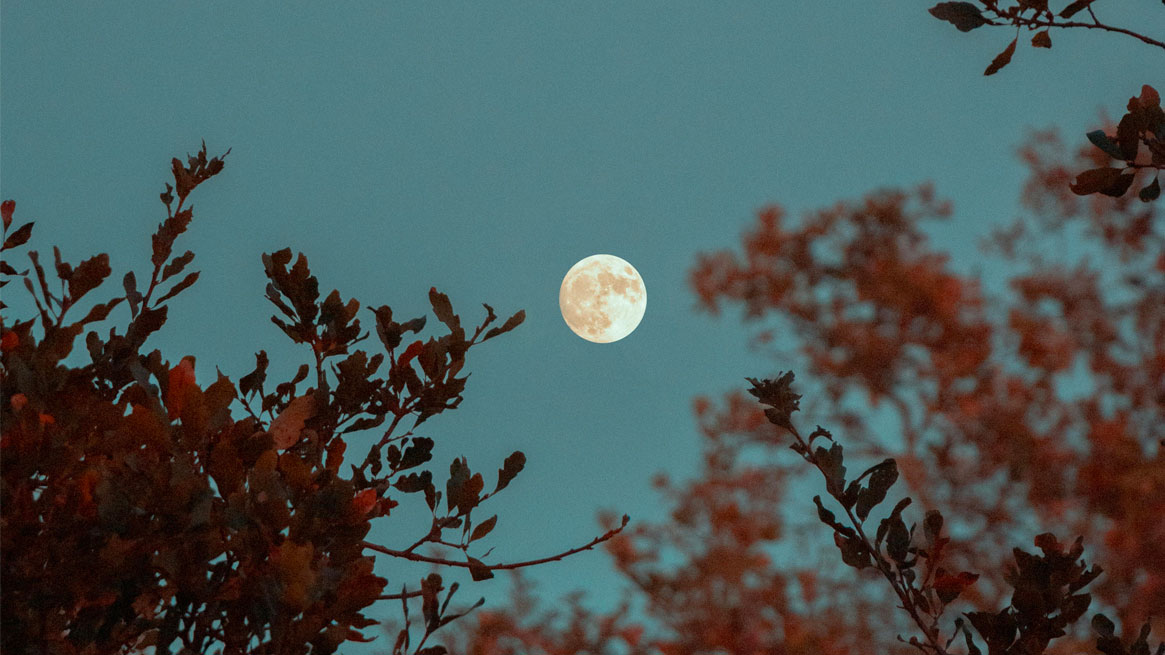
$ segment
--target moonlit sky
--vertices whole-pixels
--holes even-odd
[[[466,370],[472,371],[461,407],[424,423],[418,433],[438,439],[434,470],[442,484],[451,458],[464,454],[490,485],[503,458],[516,448],[527,453],[528,467],[492,505],[500,523],[483,545],[496,547],[489,561],[513,561],[556,553],[600,533],[594,515],[604,507],[642,519],[661,519],[665,510],[648,482],[660,470],[680,479],[696,470],[700,450],[690,399],[744,387],[744,376],[772,375],[780,364],[750,356],[737,310],[717,318],[697,313],[685,278],[698,252],[736,245],[759,206],[778,202],[795,214],[884,187],[934,181],[939,195],[954,201],[955,218],[932,232],[963,271],[976,266],[975,240],[992,225],[1015,217],[1023,170],[1013,152],[1029,129],[1058,125],[1075,143],[1103,109],[1118,118],[1126,100],[1162,70],[1160,53],[1130,38],[1097,32],[1054,32],[1051,52],[1021,45],[1010,66],[988,79],[981,72],[1014,34],[989,27],[965,35],[926,14],[927,3],[644,2],[348,3],[90,3],[7,0],[0,11],[0,169],[3,197],[17,200],[16,220],[37,220],[31,246],[45,252],[55,243],[73,263],[98,251],[110,252],[115,274],[95,295],[116,293],[125,270],[147,270],[150,232],[165,213],[158,199],[173,156],[195,151],[204,138],[212,155],[232,147],[224,173],[194,193],[195,223],[175,248],[194,250],[201,281],[172,305],[167,329],[147,342],[172,360],[194,354],[200,382],[213,381],[215,365],[234,379],[250,371],[260,347],[273,356],[269,380],[277,381],[311,358],[269,322],[260,254],[288,246],[307,255],[324,293],[334,288],[366,305],[388,304],[403,318],[429,313],[428,287],[448,293],[463,322],[477,324],[489,302],[502,318],[525,308],[528,320],[517,330],[471,351]],[[570,265],[593,253],[611,253],[632,262],[644,279],[652,301],[638,330],[619,342],[595,345],[572,334],[558,313],[558,286]],[[582,585],[596,607],[613,605],[620,583],[604,553],[592,552],[529,571],[543,593],[553,598]],[[375,524],[369,539],[391,547],[405,547],[427,528],[421,498],[406,498],[396,517]],[[1155,2],[1105,2],[1097,9],[1103,20],[1157,34],[1165,30],[1165,14]],[[502,603],[506,584],[501,579],[473,586],[458,597]],[[379,562],[392,590],[426,572]],[[4,291],[14,317],[30,311],[23,289],[14,284]],[[397,617],[399,605],[373,608],[374,617]]]

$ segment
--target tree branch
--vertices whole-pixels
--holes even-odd
[[[560,560],[583,551],[592,549],[593,547],[610,539],[623,530],[629,521],[629,517],[625,514],[621,525],[595,538],[583,546],[573,548],[556,555],[533,560],[504,564],[485,565],[488,570],[509,570],[532,566]],[[412,552],[392,549],[365,541],[362,541],[363,547],[384,554],[412,561],[423,562],[455,567],[470,568],[471,564],[467,562],[463,562],[428,556]],[[401,598],[398,593],[395,598]]]

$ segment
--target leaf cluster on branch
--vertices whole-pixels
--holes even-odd
[[[323,297],[304,255],[285,250],[263,255],[268,299],[278,311],[271,319],[294,343],[310,347],[311,357],[288,381],[269,384],[267,352],[258,351],[254,370],[234,382],[220,372],[209,386],[198,384],[193,356],[174,363],[142,347],[167,322],[168,302],[198,281],[199,271],[181,275],[195,257],[191,251],[175,256],[172,247],[192,222],[191,192],[223,170],[223,156],[208,158],[205,143],[197,155],[172,161],[173,183],[160,196],[168,214],[152,237],[149,281],[143,288],[132,271],[124,275],[121,293],[69,323],[65,316],[112,274],[107,254],[70,265],[54,247],[54,281],[34,250],[28,253],[34,273],[16,270],[7,257],[31,238],[32,222],[12,228],[15,202],[3,202],[2,285],[19,277],[32,295],[37,316],[24,320],[0,319],[2,333],[0,503],[4,602],[0,612],[0,641],[5,652],[91,653],[181,649],[182,653],[333,653],[344,641],[369,641],[362,631],[378,622],[365,612],[378,599],[400,600],[407,617],[393,652],[438,653],[441,647],[423,645],[433,632],[481,605],[450,610],[457,583],[446,588],[436,572],[397,594],[384,594],[387,580],[374,573],[374,553],[446,567],[467,567],[475,580],[490,578],[494,570],[536,565],[594,547],[621,531],[622,525],[584,545],[537,561],[492,565],[469,548],[492,532],[499,516],[482,517],[482,504],[507,487],[526,464],[520,450],[505,458],[491,492],[463,457],[454,459],[441,492],[431,471],[418,468],[433,459],[434,440],[413,433],[425,420],[459,405],[468,375],[461,375],[469,350],[522,324],[524,311],[500,323],[489,304],[482,322],[467,331],[447,296],[431,287],[428,298],[444,333],[406,343],[406,335],[425,329],[425,316],[397,323],[388,305],[369,308],[382,353],[355,348],[369,336],[361,329],[360,303],[333,291]],[[385,517],[409,494],[421,494],[433,515],[430,530],[399,551],[365,541],[372,521]],[[129,323],[85,334],[88,363],[69,364],[76,338],[124,302],[129,309]],[[414,645],[407,623],[408,603],[421,602],[424,634]],[[342,471],[346,448],[371,441],[361,465]],[[459,557],[415,553],[424,543]]]

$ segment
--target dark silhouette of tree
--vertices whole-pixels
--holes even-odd
[[[400,600],[407,620],[395,639],[394,653],[442,654],[441,646],[425,646],[432,633],[478,606],[449,606],[458,584],[445,586],[439,573],[386,595],[386,579],[373,574],[373,553],[469,570],[474,580],[490,578],[495,570],[535,565],[591,548],[618,533],[621,525],[579,548],[530,562],[491,564],[470,553],[472,544],[496,527],[498,516],[483,517],[483,504],[506,487],[526,464],[520,450],[505,459],[491,491],[464,458],[454,459],[442,491],[425,465],[431,458],[434,441],[413,432],[429,418],[458,406],[468,377],[460,374],[470,349],[517,327],[525,317],[521,310],[499,325],[489,304],[484,319],[468,333],[446,295],[430,288],[429,301],[442,328],[440,336],[405,341],[427,327],[425,316],[397,323],[389,306],[368,307],[378,341],[376,354],[354,347],[368,337],[359,324],[360,303],[333,291],[324,298],[304,256],[285,250],[263,255],[267,298],[278,311],[271,319],[293,342],[309,347],[312,358],[287,382],[268,384],[266,351],[257,352],[255,369],[234,382],[220,372],[209,386],[198,385],[192,356],[168,363],[157,349],[146,353],[143,345],[166,321],[169,301],[196,282],[199,272],[183,273],[195,257],[190,250],[175,256],[173,246],[192,221],[191,191],[223,170],[225,155],[208,159],[205,144],[196,156],[172,162],[173,181],[160,196],[168,214],[152,237],[151,271],[143,290],[132,270],[123,277],[123,294],[91,305],[80,320],[65,319],[112,275],[105,253],[72,265],[54,248],[53,268],[47,273],[35,250],[28,253],[33,270],[17,271],[7,257],[30,239],[33,222],[12,228],[15,202],[3,202],[3,285],[20,278],[35,302],[36,316],[22,321],[2,316],[0,486],[3,607],[0,613],[0,642],[5,653],[137,653],[152,645],[163,653],[333,653],[345,640],[369,641],[360,631],[378,622],[364,613],[378,599]],[[422,496],[432,513],[431,529],[402,551],[366,542],[371,520],[384,520],[406,495]],[[341,471],[347,445],[367,439],[377,429],[362,464]],[[130,322],[103,335],[94,328],[124,302]],[[77,338],[86,330],[87,364],[68,364]],[[408,624],[409,604],[420,603],[420,630]],[[426,543],[459,559],[415,552]]]
[[[1126,162],[1118,176],[1156,176],[1165,124],[1156,91],[1145,86],[1120,123],[1088,134],[1089,143],[1071,152],[1052,131],[1034,133],[1019,151],[1030,173],[1021,198],[1027,216],[985,238],[983,246],[1010,278],[1006,294],[986,290],[976,274],[957,273],[927,239],[926,222],[947,220],[952,208],[929,188],[880,191],[791,219],[779,206],[764,207],[738,249],[700,255],[689,279],[703,310],[717,314],[726,305],[741,307],[746,322],[758,326],[750,345],[761,356],[806,372],[808,414],[830,428],[801,432],[790,417],[801,405],[790,375],[751,382],[765,409],[740,391],[693,403],[703,438],[702,465],[693,481],[655,480],[671,507],[670,521],[636,524],[605,546],[632,591],[627,603],[643,611],[589,614],[621,627],[584,643],[595,653],[872,653],[1145,653],[1165,597],[1165,415],[1165,241],[1153,180],[1134,198],[1129,179],[1101,184],[1090,181],[1114,158]],[[580,618],[554,622],[526,606],[522,611],[492,610],[459,627],[466,653],[572,653],[559,646]],[[831,540],[820,542],[820,526],[793,519],[807,510],[827,525]],[[810,491],[805,463],[823,476],[826,494]],[[884,502],[898,480],[913,498]],[[840,574],[825,563],[838,558],[858,574]]]

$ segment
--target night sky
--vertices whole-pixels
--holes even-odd
[[[325,294],[333,288],[368,305],[390,304],[401,319],[429,313],[429,286],[448,294],[464,323],[477,325],[488,302],[502,318],[525,308],[525,325],[470,352],[466,368],[471,374],[461,407],[422,424],[418,434],[437,439],[433,470],[443,484],[450,459],[464,454],[491,484],[498,465],[515,448],[527,453],[528,467],[492,505],[501,520],[483,545],[495,547],[491,562],[551,555],[600,534],[594,515],[603,507],[641,519],[660,519],[666,510],[649,485],[656,471],[682,479],[697,468],[699,443],[691,408],[692,396],[744,388],[744,376],[773,375],[781,365],[749,353],[738,310],[716,318],[698,313],[686,280],[697,253],[734,246],[760,206],[778,202],[795,215],[879,188],[931,182],[955,207],[954,218],[931,232],[961,271],[977,266],[976,239],[1016,216],[1023,170],[1013,151],[1030,129],[1057,126],[1074,142],[1095,124],[1102,103],[1115,119],[1161,60],[1133,39],[1087,31],[1054,33],[1052,51],[1021,46],[1009,67],[990,78],[982,70],[1013,36],[1005,29],[964,34],[926,14],[927,3],[545,3],[67,3],[7,0],[0,11],[0,169],[3,197],[17,200],[17,221],[36,220],[31,247],[45,252],[58,243],[69,260],[110,252],[115,275],[94,295],[113,296],[125,270],[147,271],[150,233],[165,214],[159,199],[172,157],[196,151],[204,138],[211,156],[231,148],[224,173],[193,193],[194,223],[175,247],[194,250],[201,281],[173,304],[167,328],[147,343],[173,361],[193,354],[200,383],[214,379],[216,365],[234,380],[250,371],[260,347],[273,357],[268,380],[282,380],[311,357],[270,324],[260,254],[288,247],[306,254]],[[647,283],[648,311],[635,333],[613,344],[589,343],[569,332],[557,308],[559,284],[572,263],[599,252],[631,261]],[[551,598],[581,586],[596,607],[613,604],[620,584],[603,553],[591,552],[529,572]],[[376,521],[369,539],[396,549],[412,543],[428,526],[422,499],[408,496],[392,518]],[[1165,14],[1105,5],[1105,21],[1162,33]],[[380,561],[377,569],[395,590],[427,571]],[[506,582],[502,577],[461,593],[502,603]],[[16,284],[3,294],[13,316],[29,315],[28,297]],[[370,434],[350,441],[349,458],[362,457]],[[400,606],[384,604],[369,615],[396,618]]]

